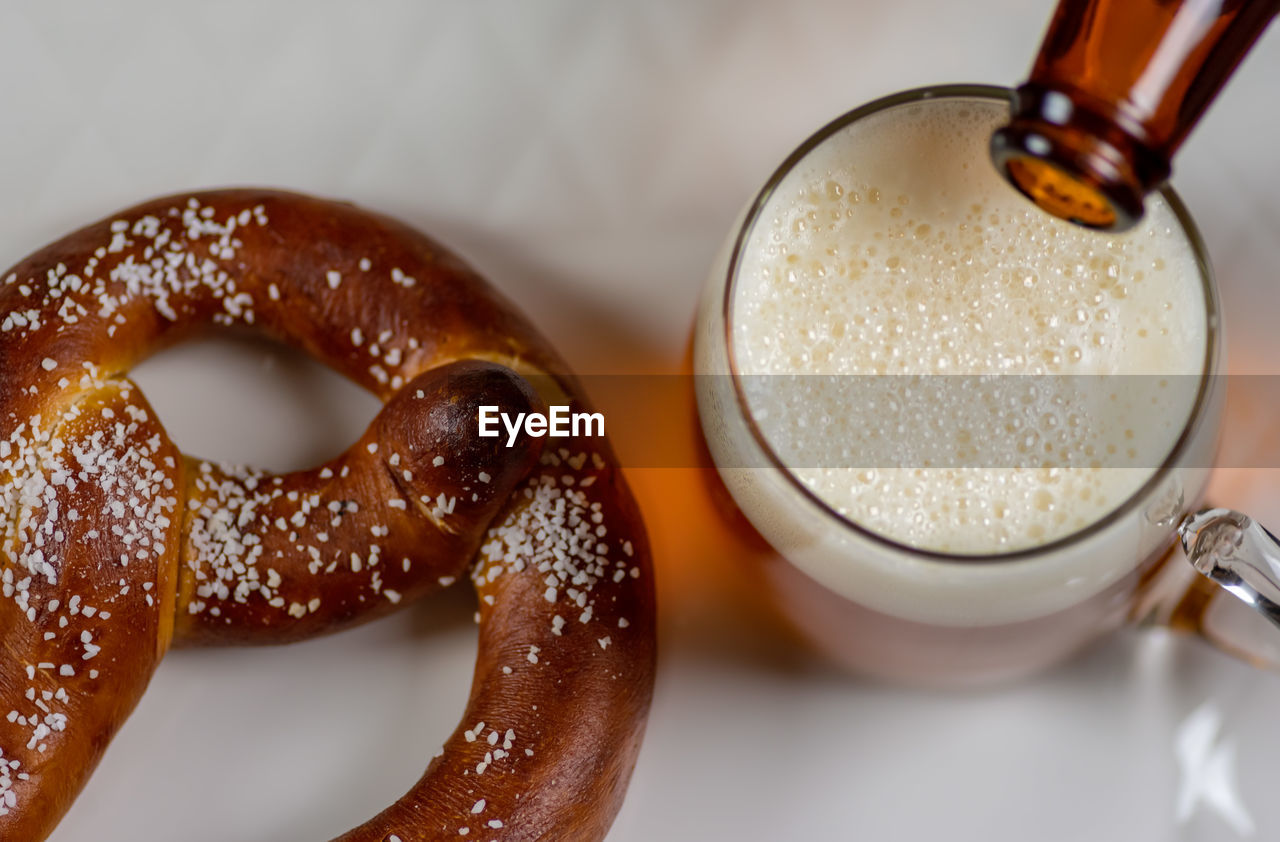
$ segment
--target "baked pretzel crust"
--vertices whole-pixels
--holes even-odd
[[[470,699],[461,723],[412,790],[382,813],[339,839],[383,842],[444,839],[601,839],[620,805],[642,737],[656,668],[652,565],[642,520],[607,442],[600,438],[520,439],[513,445],[475,435],[480,404],[526,413],[553,403],[589,408],[563,363],[515,309],[458,258],[407,225],[347,204],[276,191],[242,189],[162,198],[124,211],[45,247],[0,277],[0,642],[0,839],[43,840],[64,814],[171,645],[275,644],[309,638],[377,618],[469,574],[479,597],[480,648]],[[183,457],[126,373],[141,359],[210,326],[254,329],[301,349],[378,395],[385,405],[361,439],[336,459],[310,470],[280,475]]]

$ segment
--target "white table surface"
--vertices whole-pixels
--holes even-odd
[[[1012,84],[1022,79],[1052,7],[1048,0],[789,0],[542,0],[538,2],[31,2],[0,1],[0,264],[7,265],[62,233],[146,197],[203,186],[260,183],[343,197],[402,217],[453,245],[527,309],[574,363],[598,370],[662,370],[679,358],[703,275],[735,212],[787,151],[823,121],[894,89],[951,80]],[[764,632],[725,587],[663,593],[661,670],[646,744],[612,842],[665,840],[930,839],[1037,842],[1271,839],[1280,834],[1280,683],[1191,642],[1152,632],[1127,632],[1065,667],[1016,686],[978,693],[927,694],[874,685],[817,664]],[[476,647],[467,594],[449,594],[352,633],[284,649],[173,654],[53,840],[289,840],[329,839],[390,803],[415,780],[463,708]],[[1280,111],[1280,34],[1261,43],[1181,154],[1175,182],[1202,224],[1223,287],[1232,371],[1274,375],[1280,367]],[[262,343],[217,341],[168,352],[139,371],[144,388],[185,450],[280,469],[301,467],[346,446],[375,412],[375,403],[332,375]],[[1216,495],[1280,523],[1280,474],[1262,469],[1220,472]],[[1227,435],[1247,455],[1251,447],[1242,426]]]

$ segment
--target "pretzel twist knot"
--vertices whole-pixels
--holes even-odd
[[[64,814],[171,645],[274,644],[317,636],[378,617],[469,574],[479,597],[480,652],[464,719],[410,793],[340,840],[382,842],[446,839],[589,840],[602,838],[620,806],[648,713],[655,663],[653,579],[642,521],[607,444],[601,439],[480,438],[476,417],[481,404],[524,413],[555,403],[586,407],[561,362],[536,332],[476,274],[433,241],[393,220],[340,203],[272,191],[234,189],[152,201],[63,238],[0,277],[0,839],[43,840]],[[381,397],[385,405],[362,438],[338,458],[311,470],[281,475],[195,460],[181,455],[127,373],[140,359],[211,325],[250,327],[306,351]]]

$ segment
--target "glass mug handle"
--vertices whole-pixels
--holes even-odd
[[[1217,647],[1260,668],[1280,669],[1280,540],[1251,517],[1230,509],[1208,508],[1183,517],[1176,528],[1189,566],[1170,559],[1152,578],[1135,610],[1135,620],[1198,634]]]

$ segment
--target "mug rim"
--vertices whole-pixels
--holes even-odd
[[[954,553],[911,546],[861,525],[837,511],[802,482],[780,458],[750,411],[736,356],[733,316],[736,286],[743,252],[761,215],[785,178],[812,152],[832,136],[856,122],[890,108],[931,99],[976,99],[1012,102],[1014,90],[1000,86],[976,83],[952,83],[919,87],[880,97],[838,116],[809,136],[776,168],[752,200],[734,238],[726,269],[722,314],[725,347],[736,406],[754,442],[766,458],[769,467],[784,476],[790,487],[845,531],[892,551],[943,564],[998,564],[1028,560],[1082,544],[1127,517],[1162,484],[1189,451],[1211,405],[1211,385],[1220,363],[1221,317],[1217,287],[1201,233],[1179,195],[1167,184],[1158,189],[1191,246],[1204,298],[1206,325],[1205,349],[1196,398],[1177,439],[1158,468],[1124,502],[1087,526],[1044,544],[999,553]]]

